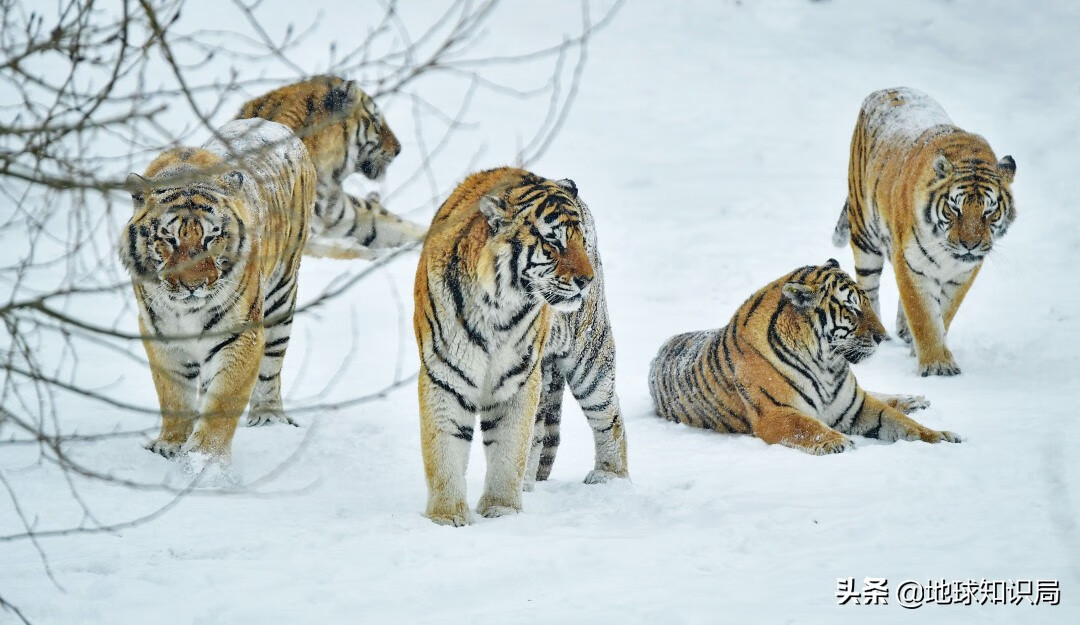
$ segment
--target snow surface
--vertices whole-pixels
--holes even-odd
[[[578,100],[557,142],[532,168],[543,176],[573,177],[596,217],[618,354],[618,386],[627,421],[631,480],[592,486],[580,482],[592,465],[592,435],[568,396],[562,444],[551,480],[524,495],[525,512],[459,529],[436,526],[422,516],[425,499],[414,385],[409,384],[381,400],[322,414],[293,413],[303,426],[239,430],[234,447],[236,469],[255,492],[236,496],[202,488],[150,523],[115,533],[44,539],[55,586],[31,543],[0,543],[0,593],[38,623],[863,623],[868,622],[1075,623],[1080,615],[1080,422],[1077,418],[1080,226],[1075,198],[1080,88],[1079,3],[970,0],[661,3],[632,0],[592,43]],[[845,195],[849,137],[864,96],[900,84],[929,92],[962,128],[984,135],[998,153],[1015,156],[1017,223],[995,249],[958,316],[948,342],[964,373],[956,378],[919,378],[906,348],[893,341],[855,371],[864,388],[924,395],[934,403],[918,420],[963,435],[961,445],[877,444],[860,438],[855,451],[825,458],[669,423],[652,414],[646,380],[648,364],[662,342],[678,332],[721,326],[750,292],[797,266],[836,257],[851,272],[851,252],[830,247],[830,236]],[[286,407],[373,391],[417,367],[410,318],[414,253],[343,297],[297,319],[283,375]],[[837,578],[887,577],[893,590],[901,580],[1059,579],[1061,606],[881,606],[836,606]],[[543,111],[492,98],[475,104],[473,138],[444,153],[434,172],[445,185],[474,167],[506,163],[543,119]],[[78,524],[83,515],[62,477],[28,447],[5,447],[0,468],[41,530]],[[511,3],[497,11],[482,47],[506,52],[560,40],[580,23],[578,2]],[[79,445],[78,459],[116,477],[150,483],[180,483],[176,465],[142,450],[140,439],[123,438]],[[104,351],[98,360],[82,360],[80,376],[148,406],[156,402],[145,365]],[[172,496],[79,480],[80,492],[100,522],[121,521],[152,512]],[[84,433],[149,426],[149,419],[71,399],[63,427]],[[392,187],[419,161],[418,137],[409,134],[410,102],[398,99],[382,107],[405,147],[386,184]],[[342,261],[304,260],[300,301],[310,300],[341,272]],[[340,3],[324,26],[354,39],[366,26],[364,3]],[[386,203],[388,207],[420,205],[431,193],[419,182]],[[475,444],[468,481],[472,503],[483,485],[483,453]],[[883,318],[892,320],[898,296],[888,270],[883,279]],[[402,18],[425,23],[434,2],[409,2]],[[0,535],[20,530],[13,510],[0,504]],[[86,311],[87,317],[115,318],[116,311]],[[296,13],[282,1],[281,25]],[[448,97],[432,82],[426,97]]]

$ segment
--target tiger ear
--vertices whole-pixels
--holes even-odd
[[[837,260],[834,258],[829,258],[825,264],[826,267],[835,268],[839,268],[839,264]]]
[[[330,87],[324,97],[323,104],[325,110],[331,114],[338,113],[347,110],[354,97],[355,82],[350,80]]]
[[[494,196],[486,195],[481,198],[479,202],[479,209],[486,219],[493,234],[506,227],[510,222],[507,215],[507,204],[503,199]]]
[[[1016,170],[1016,163],[1011,155],[1007,155],[998,160],[997,167],[998,172],[1001,177],[1003,182],[1007,183],[1011,183],[1014,178]]]
[[[817,306],[821,299],[821,294],[814,287],[798,282],[787,282],[782,288],[783,295],[795,305],[798,309],[808,309]]]
[[[135,173],[130,173],[126,179],[125,184],[125,189],[129,191],[131,195],[135,209],[141,209],[145,204],[145,192],[151,188],[150,184],[146,179],[140,175]]]
[[[564,189],[570,193],[572,197],[577,198],[578,194],[578,190],[576,185],[574,181],[568,178],[556,181],[556,184]]]
[[[243,188],[244,178],[244,174],[239,171],[232,171],[224,174],[224,180],[228,187],[235,191],[239,191]]]
[[[934,171],[940,180],[948,176],[953,170],[953,165],[944,154],[940,153],[934,158],[932,165]]]

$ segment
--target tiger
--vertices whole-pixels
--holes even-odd
[[[401,145],[373,100],[353,81],[327,75],[318,76],[279,88],[243,104],[237,118],[262,118],[286,125],[301,137],[314,163],[318,176],[315,216],[305,254],[317,257],[373,259],[377,256],[375,250],[398,247],[423,240],[426,230],[423,226],[401,218],[383,207],[377,194],[364,199],[353,197],[343,191],[342,184],[345,178],[358,171],[370,180],[382,180],[388,166],[401,151]]]
[[[142,175],[131,173],[126,184],[133,200],[133,213],[119,240],[119,258],[130,274],[138,309],[138,322],[163,418],[160,433],[145,448],[169,459],[188,454],[201,454],[228,461],[237,422],[251,399],[247,424],[294,423],[282,410],[280,372],[289,341],[296,299],[298,270],[314,207],[317,176],[306,149],[287,126],[251,118],[229,122],[217,130],[215,137],[199,148],[173,148],[156,157]]]
[[[823,265],[800,267],[758,290],[738,308],[728,324],[720,329],[683,333],[666,340],[649,367],[649,388],[655,412],[663,418],[691,426],[723,432],[750,434],[770,444],[778,444],[814,455],[841,453],[855,448],[849,434],[887,441],[909,440],[961,442],[955,433],[927,428],[905,415],[930,405],[922,396],[883,396],[862,390],[849,367],[869,357],[885,337],[885,330],[869,303],[867,295],[833,258]]]
[[[900,296],[895,332],[912,347],[921,376],[960,374],[960,369],[946,343],[946,335],[961,304],[996,241],[1003,236],[1016,217],[1010,186],[1016,172],[1016,162],[1010,155],[997,159],[985,138],[956,128],[941,106],[924,93],[908,88],[894,88],[874,92],[863,101],[851,143],[847,198],[834,231],[833,242],[839,248],[849,241],[854,254],[858,284],[867,292],[874,312],[880,316],[878,288],[885,257],[892,262]]]
[[[484,517],[497,517],[522,511],[522,491],[549,474],[557,446],[563,388],[568,384],[594,432],[595,464],[584,480],[591,484],[628,476],[626,434],[615,386],[615,351],[603,291],[603,279],[592,216],[571,179],[553,181],[521,169],[505,167],[470,174],[437,210],[421,251],[414,288],[414,325],[421,364],[418,381],[422,453],[428,492],[426,516],[437,524],[460,526],[474,522],[466,501],[465,473],[477,413],[487,461],[485,488],[475,510]]]

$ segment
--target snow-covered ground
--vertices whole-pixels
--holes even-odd
[[[525,496],[525,513],[458,529],[436,526],[422,516],[425,499],[414,384],[381,400],[322,414],[296,414],[302,428],[241,429],[233,446],[236,468],[248,484],[278,469],[249,496],[199,490],[150,523],[111,534],[43,540],[56,585],[45,575],[37,551],[27,542],[0,544],[0,593],[38,623],[863,623],[867,622],[1076,623],[1080,613],[1080,422],[1077,418],[1080,230],[1076,188],[1080,85],[1080,3],[993,0],[660,2],[631,0],[592,43],[578,100],[557,141],[532,169],[545,176],[573,178],[596,216],[618,354],[618,387],[627,420],[631,481],[589,486],[580,482],[592,463],[592,438],[572,398],[567,397],[562,444],[552,477]],[[830,236],[845,195],[848,145],[861,99],[873,90],[901,84],[934,95],[959,126],[985,135],[998,154],[1015,156],[1017,221],[989,259],[958,317],[948,341],[964,373],[956,378],[919,378],[905,347],[890,341],[855,372],[866,389],[924,394],[934,403],[918,420],[963,435],[961,445],[859,441],[854,452],[818,458],[749,438],[719,435],[661,421],[651,411],[645,375],[657,347],[673,333],[722,325],[752,290],[797,266],[836,258],[851,272],[851,251],[831,248]],[[298,318],[284,373],[287,406],[319,397],[332,401],[375,390],[417,367],[410,312],[415,253],[314,314]],[[1061,606],[930,606],[908,611],[896,604],[895,589],[902,580],[1061,580]],[[60,475],[28,448],[7,447],[0,468],[41,529],[78,524],[82,514]],[[501,51],[519,43],[555,41],[578,26],[578,3],[513,3],[496,13],[485,44]],[[80,445],[79,460],[124,479],[155,483],[180,479],[176,465],[144,451],[136,438]],[[516,112],[512,102],[487,102],[472,111],[486,147],[477,166],[507,163],[543,112]],[[80,481],[84,499],[101,523],[129,519],[158,509],[171,495]],[[82,366],[117,382],[131,400],[154,405],[148,371],[116,356]],[[887,606],[837,606],[837,578],[887,577],[892,594]],[[72,400],[64,425],[85,432],[147,425],[147,421]],[[391,167],[389,185],[419,157],[406,102],[386,109],[404,145],[401,164]],[[312,297],[343,268],[339,261],[306,259],[300,300]],[[347,3],[326,27],[363,33],[365,3]],[[883,316],[891,330],[898,296],[888,271],[883,281]],[[475,145],[444,158],[440,176],[459,176]],[[481,491],[484,463],[477,443],[469,476],[471,502]],[[0,506],[0,535],[21,529],[5,503]],[[428,4],[409,2],[405,19],[422,18]],[[419,182],[410,199],[428,197]]]

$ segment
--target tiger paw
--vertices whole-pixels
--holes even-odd
[[[920,362],[919,368],[920,376],[925,377],[933,375],[938,376],[952,376],[960,374],[961,370],[951,357],[947,357],[943,359],[927,362]]]
[[[245,422],[247,427],[255,427],[268,425],[283,424],[298,427],[300,426],[281,410],[268,409],[270,410],[254,410],[250,411]]]
[[[806,448],[807,452],[814,455],[826,455],[840,453],[855,449],[855,443],[850,439],[845,436],[839,436],[838,438],[820,442]]]
[[[159,438],[147,443],[143,448],[160,455],[167,459],[174,459],[180,452],[184,442],[175,442],[164,440]]]
[[[933,435],[933,440],[927,440],[927,442],[936,443],[942,442],[957,443],[963,442],[960,436],[952,432],[946,431],[931,431]]]
[[[886,404],[906,414],[910,414],[919,410],[925,409],[930,406],[930,401],[923,396],[919,395],[897,395],[890,396],[885,399]]]
[[[438,501],[429,505],[425,515],[433,522],[437,524],[456,527],[462,527],[473,523],[473,517],[464,499],[453,501]]]
[[[515,502],[498,499],[485,495],[481,497],[476,510],[480,515],[486,518],[493,518],[515,514],[519,513],[522,508],[520,501]]]
[[[584,480],[584,484],[599,484],[608,482],[617,479],[625,479],[628,475],[604,470],[591,470],[586,476]]]
[[[895,328],[897,336],[906,343],[911,344],[913,340],[907,321],[906,317],[903,312],[902,308],[898,309]]]

